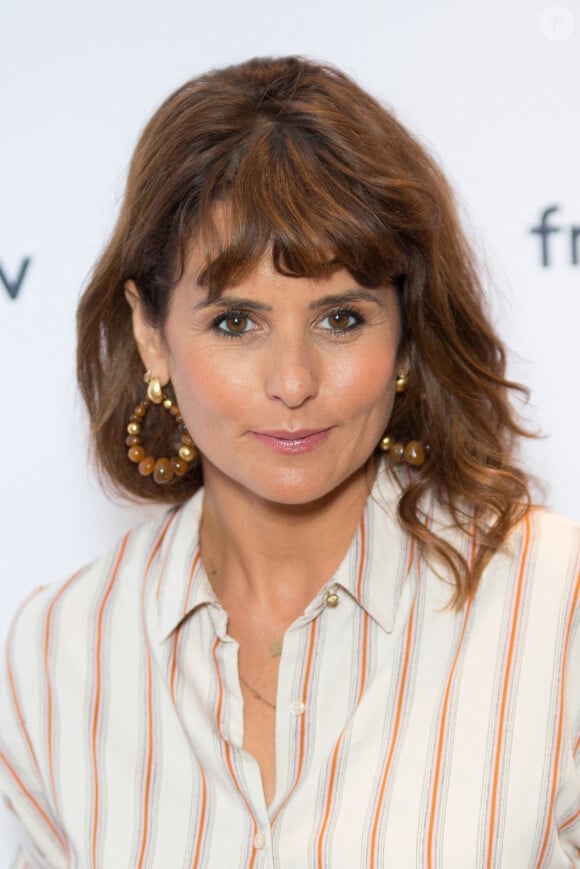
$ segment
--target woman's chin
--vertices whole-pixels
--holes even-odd
[[[274,507],[288,508],[314,506],[341,496],[349,489],[363,489],[367,492],[369,485],[368,461],[361,466],[345,469],[342,473],[335,467],[331,469],[296,468],[273,471],[266,473],[243,475],[232,478],[213,469],[204,474],[207,492],[221,490],[224,495],[227,490],[235,490],[250,503],[260,503]]]

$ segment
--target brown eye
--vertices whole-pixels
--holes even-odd
[[[352,312],[345,310],[337,310],[325,317],[321,325],[329,331],[346,331],[357,325],[360,321]]]
[[[244,332],[247,327],[247,317],[235,316],[229,318],[224,322],[228,325],[228,330],[232,332]]]
[[[350,319],[350,315],[343,313],[336,313],[331,316],[330,321],[333,327],[338,329],[342,329],[346,328],[349,324]]]
[[[229,335],[240,335],[250,331],[252,324],[250,318],[242,314],[235,314],[233,313],[221,318],[217,325],[218,329]]]

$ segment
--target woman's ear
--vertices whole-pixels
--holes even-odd
[[[145,369],[151,372],[152,377],[158,377],[162,385],[166,385],[170,379],[169,367],[167,361],[168,351],[164,344],[161,331],[150,324],[145,314],[144,307],[136,286],[133,280],[128,280],[125,285],[125,297],[132,311],[132,325],[134,337]]]

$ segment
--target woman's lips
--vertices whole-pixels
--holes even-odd
[[[252,433],[260,442],[278,452],[293,455],[306,453],[314,449],[322,443],[329,435],[331,428],[317,430],[305,429],[293,431],[275,430],[277,431],[252,431]]]

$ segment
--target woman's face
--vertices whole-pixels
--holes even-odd
[[[127,290],[134,312],[134,329],[145,366],[164,383],[171,380],[183,418],[201,455],[206,488],[240,489],[247,494],[281,504],[305,505],[325,496],[344,484],[361,485],[368,460],[387,427],[394,399],[396,375],[405,367],[397,364],[401,327],[396,291],[392,286],[371,290],[359,286],[347,270],[341,270],[324,280],[283,276],[276,271],[266,256],[253,272],[213,301],[195,279],[203,266],[194,254],[174,291],[163,333],[146,326],[136,295]]]

